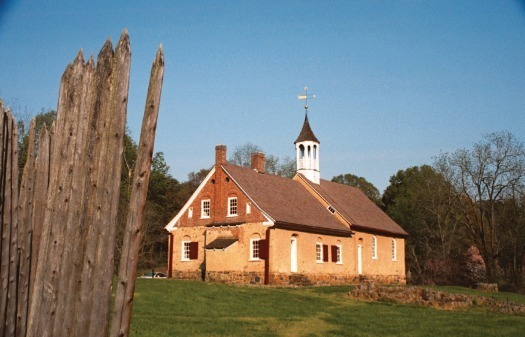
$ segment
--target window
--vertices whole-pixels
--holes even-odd
[[[237,214],[237,197],[230,197],[232,198],[228,198],[228,216],[236,216]]]
[[[250,203],[246,203],[246,214],[250,214],[251,212],[251,205]]]
[[[313,158],[316,159],[317,159],[317,145],[314,145],[313,148]]]
[[[323,262],[323,254],[322,243],[316,243],[316,262],[321,263]]]
[[[395,238],[394,240],[393,238],[391,243],[392,245],[392,261],[397,261],[396,242]]]
[[[181,260],[185,261],[189,261],[190,259],[190,242],[186,241],[183,241],[182,244],[182,249]]]
[[[198,242],[184,241],[182,241],[181,248],[182,249],[181,254],[181,261],[188,261],[198,259]]]
[[[332,260],[332,262],[334,262],[338,264],[342,264],[342,245],[338,244],[339,245],[331,246]]]
[[[259,260],[260,258],[260,242],[261,240],[257,238],[258,239],[251,239],[250,242],[250,260]]]
[[[335,210],[330,204],[327,209],[329,210],[331,214],[334,214],[335,212]]]
[[[374,235],[372,238],[372,259],[377,259],[377,239]]]
[[[208,199],[201,201],[201,218],[210,218],[210,200]]]
[[[191,206],[188,210],[188,218],[192,218],[193,214],[193,209]]]

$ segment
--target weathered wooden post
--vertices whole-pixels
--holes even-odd
[[[0,250],[1,251],[0,278],[2,290],[0,298],[0,336],[14,336],[16,330],[17,286],[18,258],[19,254],[18,249],[18,218],[17,214],[18,202],[18,136],[17,127],[13,117],[8,109],[4,110],[3,103],[0,103],[0,107],[2,114],[2,149],[0,187],[1,185],[0,194],[3,196],[0,204],[1,237]]]
[[[49,173],[49,185],[33,293],[31,299],[28,327],[28,336],[106,336],[109,329],[109,309],[113,271],[113,260],[116,220],[118,206],[121,164],[129,82],[130,50],[128,33],[124,31],[114,52],[109,39],[99,54],[96,67],[92,58],[86,64],[81,53],[66,69],[62,78],[57,113],[57,119],[53,132]]]
[[[30,124],[28,139],[27,158],[22,177],[20,188],[19,203],[18,208],[19,226],[18,239],[19,243],[18,288],[16,336],[25,336],[29,301],[30,287],[31,261],[32,231],[32,221],[34,186],[35,163],[35,152],[36,124],[34,118]]]
[[[125,29],[114,51],[109,38],[98,55],[97,63],[91,58],[85,62],[81,51],[65,71],[61,80],[56,121],[49,130],[44,126],[39,135],[37,152],[35,148],[35,122],[32,121],[29,134],[28,156],[19,191],[18,172],[18,137],[16,123],[0,99],[0,282],[2,289],[0,296],[0,337],[107,336],[110,331],[109,323],[115,240],[120,189],[120,177],[128,95],[131,51],[127,32]],[[159,48],[152,69],[130,203],[118,291],[118,304],[114,318],[116,334],[128,335],[140,240],[140,233],[148,184],[164,69],[163,48]]]
[[[128,336],[131,319],[131,314],[141,238],[141,230],[148,188],[157,120],[159,109],[164,70],[164,59],[161,46],[152,66],[148,91],[140,138],[137,158],[134,169],[132,190],[130,200],[119,270],[118,281],[115,300],[115,307],[111,327],[111,337]]]

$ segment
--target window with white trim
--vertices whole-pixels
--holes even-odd
[[[392,261],[397,261],[397,246],[395,238],[394,240],[393,238],[391,243],[392,247]]]
[[[228,216],[237,216],[237,197],[231,197],[229,198],[228,199]]]
[[[316,262],[318,263],[322,263],[323,261],[323,247],[322,243],[318,242],[316,244]]]
[[[335,209],[330,205],[328,205],[327,209],[329,210],[331,214],[334,214],[335,213]]]
[[[188,212],[188,218],[192,218],[193,214],[193,208],[191,207],[189,207]]]
[[[201,218],[210,218],[210,200],[208,199],[206,199],[201,201]]]
[[[250,214],[251,212],[251,205],[250,203],[246,203],[246,214]]]
[[[377,240],[376,236],[372,236],[372,259],[377,259]]]
[[[255,239],[250,239],[250,260],[260,260],[260,238],[253,238]]]
[[[182,241],[182,245],[181,246],[182,250],[181,255],[181,260],[184,261],[190,261],[190,241]]]

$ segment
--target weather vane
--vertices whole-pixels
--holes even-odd
[[[308,99],[312,99],[317,97],[316,96],[312,94],[308,94],[308,87],[304,87],[304,89],[305,93],[301,95],[298,95],[298,99],[301,100],[305,100],[305,106],[304,104],[305,111],[306,116],[308,112]]]

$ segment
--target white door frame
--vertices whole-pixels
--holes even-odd
[[[296,237],[292,237],[291,240],[291,249],[290,253],[291,263],[291,272],[293,273],[297,272],[297,241]]]

